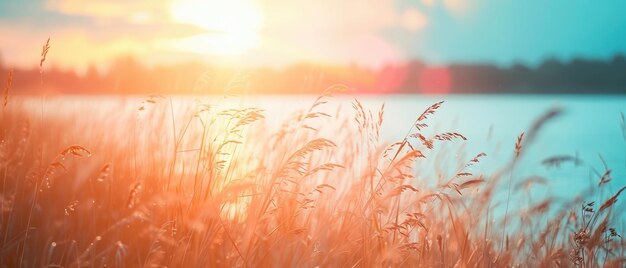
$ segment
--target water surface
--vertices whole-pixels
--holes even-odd
[[[472,172],[491,174],[512,160],[515,141],[520,133],[529,131],[535,121],[550,109],[557,108],[563,111],[561,115],[548,122],[541,130],[534,144],[525,148],[526,153],[514,173],[514,177],[542,176],[550,180],[544,193],[560,196],[571,196],[597,184],[606,167],[612,170],[613,178],[608,188],[615,190],[626,184],[626,135],[621,124],[621,113],[626,111],[626,96],[576,95],[468,95],[434,96],[398,95],[370,96],[345,96],[337,97],[327,104],[332,110],[339,106],[343,113],[350,113],[354,99],[360,100],[367,109],[377,112],[381,105],[385,103],[385,114],[381,134],[382,138],[389,143],[403,139],[417,117],[431,104],[443,100],[444,104],[429,120],[431,134],[452,131],[463,134],[468,140],[464,142],[455,141],[455,149],[446,152],[455,154],[457,162],[467,161],[477,154],[483,152],[487,154],[479,166],[473,168]],[[176,96],[172,98],[176,114],[180,114],[198,99],[216,105],[236,105],[255,106],[265,110],[266,122],[270,128],[276,128],[296,110],[309,108],[317,96],[250,96],[224,100],[219,97]],[[29,98],[25,101],[33,105],[34,116],[43,113],[47,117],[57,117],[74,116],[84,109],[103,109],[112,105],[131,114],[140,104],[142,97],[89,96]],[[549,166],[542,163],[550,157],[565,155],[579,158],[582,164],[565,163],[559,167]],[[67,108],[62,110],[45,108],[60,105]],[[102,120],[110,115],[104,113],[101,118],[92,118],[92,120]]]

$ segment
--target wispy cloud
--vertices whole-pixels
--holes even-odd
[[[454,15],[464,15],[471,11],[479,5],[482,0],[473,0],[475,1],[469,0],[421,0],[422,5],[428,8],[434,8],[438,6],[442,6],[446,11]]]
[[[247,0],[218,1],[184,0],[156,0],[116,1],[45,0],[41,8],[50,14],[72,18],[81,18],[80,23],[51,26],[44,31],[35,25],[17,25],[10,22],[0,22],[0,34],[12,37],[12,42],[4,43],[0,48],[6,53],[5,60],[23,65],[29,64],[26,55],[38,47],[39,40],[51,35],[58,53],[56,59],[50,62],[65,67],[73,66],[82,70],[90,64],[101,64],[123,55],[146,56],[154,62],[160,58],[159,53],[166,54],[169,61],[176,52],[182,58],[192,58],[194,54],[201,59],[225,57],[246,58],[246,63],[259,64],[287,64],[295,61],[350,62],[372,66],[404,59],[404,53],[398,46],[383,36],[386,31],[395,29],[412,33],[421,31],[429,25],[428,15],[421,10],[422,6],[400,6],[394,0],[378,0],[365,2],[358,0],[304,0],[300,1],[282,0],[261,1]],[[24,14],[26,20],[32,14]]]
[[[264,10],[267,18],[264,30],[262,45],[255,53],[280,55],[285,61],[300,60],[312,60],[344,63],[349,62],[370,66],[378,66],[382,64],[401,60],[405,58],[404,52],[401,48],[383,35],[390,30],[401,30],[409,33],[423,30],[428,24],[428,17],[415,6],[403,7],[396,1],[387,0],[369,1],[347,0],[343,1],[321,0],[312,0],[294,1],[265,1]]]
[[[153,22],[159,20],[169,20],[169,9],[166,1],[156,0],[117,1],[97,0],[86,1],[76,0],[46,0],[45,7],[50,10],[73,16],[82,16],[91,18],[100,21],[106,21],[123,20],[128,23],[135,23],[140,24]]]
[[[73,68],[83,72],[91,64],[96,65],[109,62],[113,59],[125,55],[132,55],[143,56],[149,51],[152,45],[133,38],[125,37],[120,37],[102,40],[99,40],[81,30],[67,28],[56,30],[51,37],[51,48],[49,54],[48,65],[64,68]],[[1,48],[3,52],[8,51],[11,53],[3,54],[4,60],[17,67],[30,67],[35,65],[38,59],[41,46],[48,36],[43,32],[34,31],[23,26],[13,26],[9,27],[0,25],[0,32],[2,35],[11,36],[11,38],[4,42]]]
[[[312,61],[334,63],[350,63],[378,67],[384,64],[418,57],[434,63],[481,61],[489,61],[506,64],[520,61],[539,62],[546,57],[557,55],[567,58],[576,56],[607,57],[619,52],[626,52],[626,44],[615,37],[624,35],[626,5],[621,0],[611,0],[601,3],[581,3],[569,4],[564,0],[553,1],[531,0],[521,2],[492,0],[340,0],[136,0],[132,1],[112,0],[38,0],[34,1],[0,1],[0,50],[3,62],[16,66],[35,64],[42,40],[50,36],[57,54],[51,52],[50,63],[66,67],[74,66],[81,68],[90,64],[105,64],[118,56],[135,55],[145,62],[154,63],[193,60],[279,66],[300,61]]]

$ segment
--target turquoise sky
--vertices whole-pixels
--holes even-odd
[[[565,0],[525,0],[521,1],[501,0],[486,0],[479,3],[473,12],[464,15],[454,16],[439,9],[427,11],[433,23],[417,38],[404,37],[397,34],[398,42],[406,42],[406,48],[417,56],[423,56],[431,60],[447,62],[454,61],[484,61],[502,63],[520,62],[536,63],[547,57],[555,57],[561,59],[576,57],[607,58],[614,54],[626,52],[626,1],[617,0],[597,1]]]
[[[106,1],[102,0],[89,1],[33,0],[16,1],[0,0],[0,52],[5,63],[25,66],[36,61],[38,49],[48,36],[52,36],[53,43],[64,59],[57,58],[58,65],[83,67],[89,64],[98,64],[110,58],[126,53],[155,62],[195,59],[210,61],[226,59],[230,62],[245,59],[247,63],[280,65],[309,60],[338,63],[353,63],[372,66],[415,58],[419,58],[434,64],[482,62],[503,65],[522,63],[534,65],[547,58],[555,58],[566,61],[576,57],[608,59],[619,53],[626,53],[626,0],[589,1],[575,0],[475,0],[358,1],[354,0],[339,1],[315,0],[290,1],[282,0],[236,0],[243,8],[253,5],[260,10],[264,24],[256,28],[255,39],[227,56],[210,42],[220,42],[208,35],[219,34],[222,30],[174,19],[170,11],[175,0]],[[182,49],[175,40],[199,35],[209,36],[209,42],[192,45],[192,49]],[[222,1],[206,1],[202,6],[208,10],[206,16],[212,16],[210,10],[220,10]],[[247,16],[252,13],[233,13],[226,16],[227,24],[238,20],[227,17]],[[73,57],[75,49],[83,51],[82,57]]]

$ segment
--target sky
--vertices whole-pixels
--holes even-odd
[[[130,55],[149,65],[192,61],[202,61],[207,63],[280,67],[306,61],[333,64],[353,64],[375,68],[416,58],[434,65],[454,63],[491,63],[505,66],[518,63],[535,65],[549,57],[565,61],[576,57],[609,59],[618,53],[626,53],[626,0],[519,0],[228,0],[139,0],[135,1],[113,0],[0,0],[0,60],[5,64],[17,67],[37,66],[41,49],[47,38],[52,38],[48,63],[64,68],[84,70],[90,65],[105,66],[117,58]]]

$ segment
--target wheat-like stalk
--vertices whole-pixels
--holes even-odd
[[[8,74],[7,81],[4,92],[4,101],[3,108],[6,108],[8,104],[9,96],[9,92],[12,86],[13,76],[13,69],[11,69]]]
[[[45,61],[50,48],[50,39],[49,37],[44,45],[43,45],[41,53],[41,57],[39,65],[40,68],[43,68],[43,64]]]
[[[370,109],[366,102],[352,98],[334,112],[328,112],[333,94],[345,93],[346,87],[339,85],[329,88],[275,130],[267,126],[275,120],[261,109],[233,104],[171,99],[167,108],[164,96],[152,95],[106,107],[83,104],[75,116],[48,117],[45,124],[29,124],[30,110],[19,102],[11,102],[11,113],[3,114],[2,128],[6,132],[0,145],[1,220],[2,246],[0,263],[10,267],[73,266],[269,267],[332,266],[369,267],[623,267],[626,254],[621,237],[621,196],[626,187],[614,189],[619,171],[602,158],[603,172],[592,173],[594,184],[579,197],[536,196],[535,187],[552,187],[551,178],[538,176],[513,178],[524,166],[516,164],[529,154],[528,146],[557,113],[551,112],[539,119],[529,130],[514,137],[512,163],[492,174],[483,170],[489,152],[466,155],[464,144],[473,142],[457,131],[434,132],[428,126],[444,102],[436,102],[407,124],[406,136],[388,144],[381,136],[386,105]],[[578,156],[556,155],[532,163],[569,168],[565,163],[584,165]],[[243,80],[233,80],[230,91],[251,87]],[[64,112],[68,109],[51,102],[46,106]],[[173,106],[186,108],[173,111]]]

